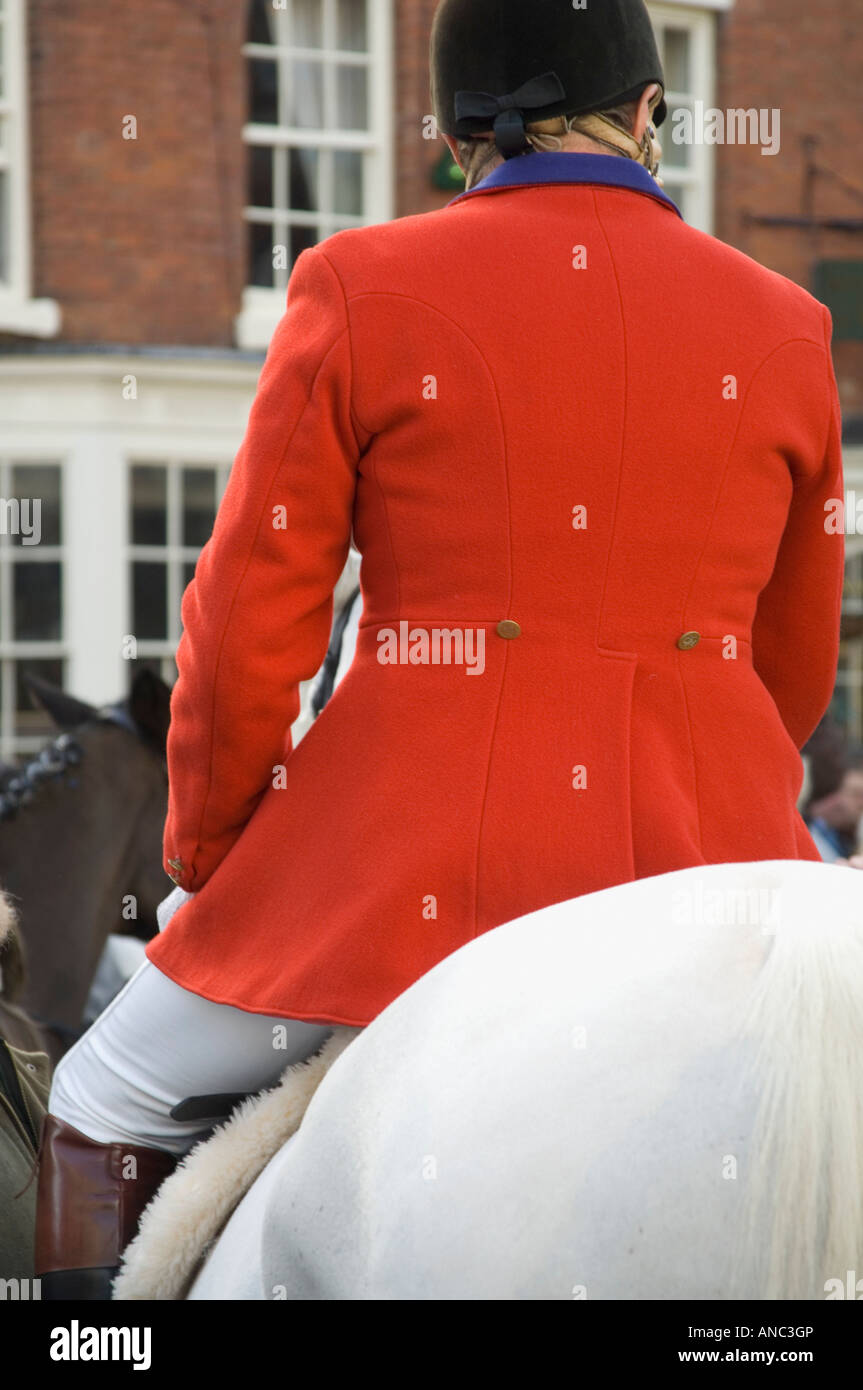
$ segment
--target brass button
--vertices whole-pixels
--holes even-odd
[[[502,620],[497,624],[496,631],[501,638],[508,639],[515,639],[521,635],[521,630],[520,626],[517,622],[510,620]]]
[[[182,874],[184,870],[183,861],[179,858],[169,858],[167,862],[169,866],[175,872],[167,874],[170,879],[179,885],[179,879],[175,877],[175,874]]]
[[[677,647],[682,650],[687,650],[696,646],[700,640],[700,633],[696,631],[687,631],[680,636],[677,641]]]

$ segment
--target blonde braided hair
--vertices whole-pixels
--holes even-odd
[[[559,116],[528,124],[525,131],[528,143],[535,152],[548,152],[562,149],[561,137],[573,132],[582,133],[617,155],[633,159],[647,167],[660,186],[663,182],[656,172],[663,149],[651,121],[639,146],[632,133],[637,102],[633,101],[599,111],[569,117]],[[468,187],[477,182],[502,158],[492,137],[457,138],[457,147]],[[661,88],[650,101],[651,117],[663,94]]]

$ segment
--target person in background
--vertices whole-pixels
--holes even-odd
[[[855,867],[863,867],[863,858],[858,853],[861,838],[860,825],[863,814],[863,756],[856,756],[844,769],[839,786],[833,791],[811,802],[805,817],[809,831],[823,859],[830,863],[850,863]]]

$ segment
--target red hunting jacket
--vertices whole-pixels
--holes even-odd
[[[434,964],[478,934],[541,906],[630,880],[707,862],[819,857],[795,807],[803,771],[798,751],[827,707],[836,669],[844,538],[825,525],[825,505],[842,496],[840,424],[827,310],[799,287],[689,225],[642,167],[614,155],[532,153],[509,161],[441,211],[336,234],[299,257],[219,515],[186,594],[168,748],[170,790],[164,861],[174,879],[196,893],[147,951],[160,970],[202,996],[268,1014],[363,1025]],[[353,535],[362,556],[363,615],[355,661],[320,718],[293,752],[287,732],[298,711],[298,682],[316,672],[328,645],[334,589]]]

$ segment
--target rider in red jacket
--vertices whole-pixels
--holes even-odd
[[[150,965],[59,1068],[43,1176],[40,1271],[114,1267],[119,1239],[88,1243],[54,1216],[118,1162],[117,1145],[136,1143],[150,1178],[121,1189],[131,1227],[148,1187],[203,1127],[188,1098],[267,1084],[275,1059],[254,1049],[246,1069],[227,1066],[224,1019],[239,1013],[263,1038],[274,1019],[294,1020],[299,1056],[337,1023],[365,1025],[429,968],[478,934],[540,907],[636,878],[703,863],[819,856],[795,806],[803,772],[798,752],[828,705],[836,667],[844,547],[824,526],[825,506],[842,495],[840,426],[827,311],[800,288],[686,224],[656,179],[654,124],[664,119],[663,74],[642,0],[576,8],[486,0],[443,0],[432,37],[433,96],[439,125],[468,172],[468,189],[441,211],[335,235],[300,257],[215,528],[185,596],[169,744],[170,804],[165,836],[166,871],[191,894],[148,950]],[[363,610],[355,662],[321,717],[294,752],[287,731],[298,710],[297,685],[321,664],[331,626],[332,595],[353,537],[362,555]],[[148,1030],[183,1055],[104,1073],[107,1053],[128,1054]]]

